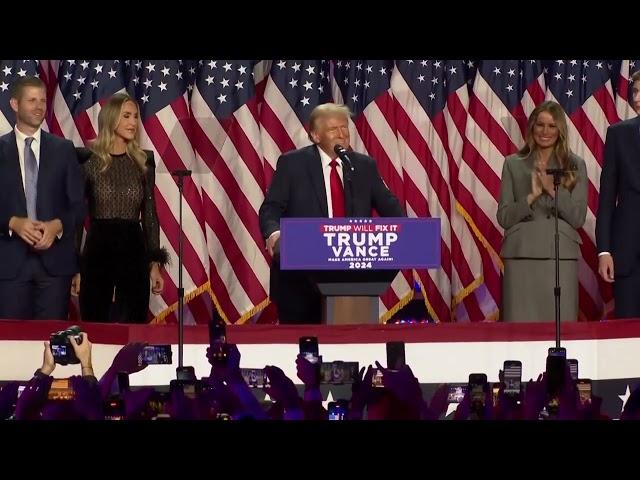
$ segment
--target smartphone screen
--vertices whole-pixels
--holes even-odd
[[[352,384],[357,376],[359,371],[359,362],[351,362],[335,361],[333,362],[325,362],[321,363],[320,374],[320,382],[326,384]]]
[[[468,390],[468,384],[450,384],[449,387],[447,398],[448,403],[461,403]]]
[[[195,374],[195,370],[193,366],[183,366],[181,367],[176,367],[176,376],[177,380],[194,381],[198,380]]]
[[[383,388],[384,386],[383,377],[383,373],[380,369],[375,368],[371,370],[373,374],[372,379],[372,386],[376,388]]]
[[[146,345],[139,355],[138,360],[139,365],[166,364],[172,364],[172,354],[171,345]]]
[[[64,378],[60,379],[53,379],[48,395],[48,400],[71,400],[75,398],[75,393],[71,386],[70,382],[68,378]]]
[[[196,399],[198,393],[202,390],[201,383],[199,380],[171,380],[170,385],[170,391],[182,390],[186,398],[192,399]]]
[[[505,395],[516,397],[520,397],[521,387],[522,365],[521,361],[511,360],[506,360],[503,365],[503,371],[504,391]]]
[[[562,357],[566,359],[566,349],[563,347],[555,348],[557,347],[550,347],[548,350],[548,356],[561,357]]]
[[[107,401],[104,408],[104,420],[124,420],[125,416],[125,409],[124,404],[122,398],[114,397]]]
[[[305,336],[299,338],[299,348],[300,354],[304,356],[305,359],[312,363],[318,363],[319,359],[319,350],[317,337],[309,336]]]
[[[569,365],[570,372],[571,378],[574,382],[578,380],[578,360],[576,359],[568,359],[567,362]]]
[[[348,406],[346,402],[340,400],[336,402],[329,402],[328,407],[328,420],[345,420],[347,414],[347,410]]]
[[[386,342],[387,368],[393,370],[398,370],[402,368],[405,364],[405,346],[404,342]]]
[[[148,408],[149,417],[153,419],[158,416],[165,413],[166,406],[170,399],[170,393],[166,392],[154,391],[148,403]]]
[[[249,387],[254,388],[262,388],[269,387],[269,382],[268,378],[264,369],[250,368],[241,368],[240,370],[243,378]]]
[[[492,384],[492,403],[494,407],[498,405],[501,383],[497,382]]]
[[[184,383],[183,386],[183,391],[186,397],[191,399],[195,399],[197,391],[196,390],[196,384],[194,383]]]
[[[592,384],[591,379],[577,379],[577,388],[580,401],[581,405],[584,406],[591,403],[592,397]]]
[[[565,368],[566,360],[566,349],[562,348],[552,348],[554,347],[548,349],[548,356],[546,362],[547,392],[549,396],[554,397],[559,391],[564,383]]]
[[[469,375],[469,384],[468,386],[470,394],[472,405],[475,403],[481,403],[484,407],[485,401],[485,394],[487,386],[487,378],[486,374],[475,373]]]
[[[471,404],[470,409],[470,419],[480,419],[484,418],[484,408],[486,403],[486,399],[485,395],[488,387],[486,374],[475,373],[469,375],[469,391]]]

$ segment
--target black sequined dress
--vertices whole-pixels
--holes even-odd
[[[168,253],[159,245],[159,223],[154,200],[155,168],[152,155],[147,156],[147,172],[142,172],[136,162],[127,155],[112,155],[113,160],[110,166],[103,172],[101,160],[94,154],[82,165],[89,210],[90,224],[81,257],[80,311],[83,321],[130,323],[146,323],[148,319],[148,310],[150,290],[150,262],[167,263]]]

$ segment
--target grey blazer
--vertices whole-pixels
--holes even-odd
[[[502,258],[524,258],[547,259],[555,258],[554,233],[554,200],[545,192],[529,206],[526,199],[531,190],[531,174],[534,162],[533,157],[523,157],[516,153],[506,158],[503,166],[500,195],[497,216],[498,223],[505,229],[501,253]],[[561,259],[579,259],[581,239],[577,231],[584,223],[586,218],[588,181],[585,161],[572,153],[570,159],[572,164],[577,170],[577,182],[571,193],[560,184],[558,194],[559,231],[560,235],[559,250]],[[557,161],[552,157],[549,162],[549,168],[557,168]]]

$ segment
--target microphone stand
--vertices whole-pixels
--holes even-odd
[[[343,180],[344,188],[349,190],[348,196],[351,208],[351,212],[353,213],[354,203],[353,190],[352,175],[355,170],[351,161],[347,154],[347,150],[343,147],[339,145],[335,145],[334,151],[339,157],[342,161]],[[345,215],[349,216],[348,215],[345,210]]]
[[[554,289],[555,311],[556,339],[556,348],[560,348],[561,334],[560,309],[561,290],[560,283],[559,245],[559,233],[558,210],[558,190],[561,183],[562,176],[566,174],[565,169],[547,169],[546,174],[553,175],[554,191],[554,212],[555,234],[554,238],[555,248],[555,285]]]
[[[179,191],[179,220],[178,253],[178,289],[177,287],[178,298],[178,365],[177,369],[178,379],[182,378],[183,362],[184,336],[184,294],[182,268],[183,268],[183,239],[182,216],[182,205],[184,178],[191,175],[191,170],[176,170],[170,173],[175,177]]]
[[[348,189],[348,194],[350,206],[350,212],[347,212],[345,210],[345,215],[349,217],[349,213],[353,216],[354,204],[354,194],[353,190],[352,175],[353,168],[344,168],[346,164],[343,159],[343,167],[344,185],[345,189]]]

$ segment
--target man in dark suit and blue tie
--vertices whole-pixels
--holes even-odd
[[[613,284],[616,318],[625,318],[640,317],[640,116],[610,126],[606,136],[603,166],[600,179],[599,204],[596,221],[596,237],[599,260],[599,273],[606,282]],[[640,113],[640,70],[632,75],[632,105],[635,111]]]
[[[311,113],[309,119],[309,138],[314,144],[282,155],[278,160],[275,173],[259,213],[260,226],[269,252],[273,257],[270,282],[270,297],[276,303],[280,323],[320,323],[322,312],[321,297],[312,281],[302,272],[280,270],[278,246],[280,234],[280,218],[288,217],[370,217],[374,209],[383,217],[401,217],[406,216],[399,202],[383,182],[373,158],[356,152],[348,152],[352,166],[345,165],[334,152],[336,144],[348,150],[350,141],[349,126],[349,110],[346,106],[328,103],[317,106]]]
[[[46,87],[40,79],[33,77],[21,77],[12,85],[10,104],[16,115],[16,124],[14,130],[0,138],[0,318],[25,319],[67,319],[71,279],[78,270],[77,250],[75,244],[76,232],[84,217],[83,185],[74,145],[69,141],[42,131],[41,127],[46,113]]]

